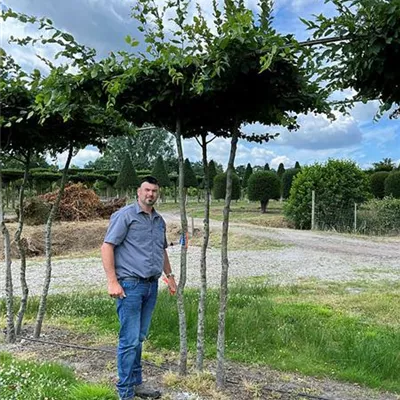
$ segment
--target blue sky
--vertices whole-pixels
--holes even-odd
[[[377,122],[372,121],[379,105],[376,101],[366,104],[359,104],[347,115],[337,114],[333,123],[324,116],[300,115],[301,130],[290,133],[278,127],[281,136],[267,144],[250,144],[243,141],[239,143],[235,165],[247,164],[262,165],[268,162],[275,169],[281,161],[289,168],[297,161],[302,165],[325,161],[329,158],[342,158],[355,160],[362,168],[367,168],[373,163],[387,157],[391,158],[398,164],[400,160],[400,125],[398,120],[389,120],[387,115]],[[123,38],[128,34],[140,40],[135,21],[130,18],[133,0],[70,0],[66,1],[42,0],[0,0],[1,4],[30,15],[50,17],[56,26],[73,34],[78,41],[96,49],[100,57],[105,57],[110,51],[129,50]],[[312,14],[332,15],[334,11],[332,6],[324,4],[324,0],[276,0],[274,10],[275,17],[274,24],[278,32],[285,34],[291,33],[300,40],[306,40],[309,35],[299,17],[310,19]],[[23,36],[32,32],[30,28],[19,23],[1,23],[0,32],[0,45],[10,51],[25,69],[37,67],[43,68],[41,61],[36,57],[35,52],[49,57],[55,49],[44,47],[35,49],[10,47],[7,43],[8,35]],[[209,151],[210,157],[225,166],[229,156],[229,140],[217,139],[210,144]],[[89,160],[93,160],[100,155],[96,148],[89,147],[80,151],[74,159],[72,163],[82,166]],[[195,141],[184,141],[185,156],[194,161],[201,159],[201,150]],[[207,15],[210,9],[211,0],[199,0]],[[243,130],[262,131],[262,127],[256,125]],[[248,6],[255,9],[257,0],[247,0]],[[60,155],[59,159],[60,163],[65,159],[65,155]],[[162,0],[155,0],[161,4]]]

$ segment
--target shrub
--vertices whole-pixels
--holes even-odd
[[[400,171],[396,171],[389,173],[385,181],[385,195],[388,196],[392,196],[395,198],[399,199],[400,197]]]
[[[194,172],[190,162],[189,159],[185,159],[184,164],[184,187],[187,188],[193,187],[197,188],[198,184],[197,178]]]
[[[116,181],[115,186],[118,189],[129,191],[138,187],[139,187],[139,180],[131,160],[129,155],[126,154],[121,170]]]
[[[209,185],[211,190],[213,188],[214,180],[214,179],[217,174],[215,163],[212,159],[209,163]]]
[[[151,174],[153,176],[158,180],[160,187],[167,187],[171,185],[171,184],[162,156],[158,156],[156,160],[152,171]]]
[[[364,233],[380,235],[381,234],[398,234],[400,231],[400,199],[396,199],[392,197],[386,197],[382,199],[374,199],[369,201],[363,205],[358,214],[358,223],[359,227],[358,230]]]
[[[213,195],[215,199],[225,199],[226,193],[226,173],[222,173],[215,176],[214,180],[213,189]],[[233,174],[232,179],[232,200],[236,200],[240,199],[240,178],[235,174]]]
[[[307,229],[311,228],[311,221],[312,191],[315,190],[316,198],[315,210],[318,217],[318,224],[325,227],[338,229],[342,224],[340,217],[342,212],[344,214],[354,209],[354,203],[361,203],[365,201],[368,195],[368,182],[366,176],[363,172],[353,161],[339,160],[329,160],[325,165],[317,164],[310,166],[303,167],[293,182],[289,198],[284,209],[286,216],[295,224],[296,228]]]
[[[277,174],[280,179],[281,179],[283,174],[284,174],[285,170],[285,168],[283,163],[280,163],[278,167]]]
[[[252,174],[249,179],[247,191],[249,200],[254,201],[260,201],[261,205],[261,212],[265,214],[268,203],[270,199],[279,199],[280,195],[280,191],[281,183],[276,173],[269,171],[260,171]]]
[[[374,172],[370,177],[370,187],[372,195],[376,198],[381,199],[385,196],[385,181],[389,174],[389,172],[385,171]]]
[[[253,168],[252,168],[250,163],[248,163],[246,167],[243,179],[242,186],[243,188],[247,188],[248,184],[248,181],[250,177],[253,173]]]
[[[289,195],[290,195],[290,191],[294,177],[300,172],[300,169],[294,168],[292,168],[285,171],[282,176],[282,195],[283,199],[288,199]]]

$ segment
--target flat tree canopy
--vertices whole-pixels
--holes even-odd
[[[319,14],[314,21],[305,21],[308,26],[314,33],[314,39],[328,38],[333,35],[343,39],[339,41],[333,41],[322,46],[321,57],[325,66],[322,70],[321,79],[327,81],[331,90],[355,89],[356,94],[352,99],[348,99],[342,108],[352,104],[356,101],[366,101],[376,99],[382,101],[381,112],[389,110],[400,102],[400,70],[399,66],[400,62],[400,2],[389,0],[330,0],[336,7],[338,12],[337,16],[330,18]],[[397,116],[400,112],[398,107],[392,115]]]

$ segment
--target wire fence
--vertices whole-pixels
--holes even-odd
[[[388,198],[380,200],[375,199],[361,204],[354,203],[345,205],[341,204],[328,206],[318,203],[318,195],[313,196],[313,203],[311,215],[311,228],[318,230],[328,230],[346,233],[355,233],[369,235],[400,235],[400,199]]]

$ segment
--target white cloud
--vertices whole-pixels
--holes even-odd
[[[362,140],[362,135],[355,119],[351,116],[346,116],[336,113],[336,120],[332,121],[325,115],[301,115],[297,118],[300,125],[300,130],[294,132],[282,131],[281,135],[276,140],[277,144],[294,147],[298,149],[334,149],[347,147],[360,144]]]
[[[250,144],[243,140],[238,142],[235,160],[235,166],[248,164],[264,166],[266,162],[270,163],[274,159],[286,156],[280,156],[273,151],[268,143],[260,144]],[[230,139],[217,138],[210,143],[207,148],[209,160],[213,160],[221,164],[226,168],[230,154]],[[189,158],[192,161],[198,161],[202,159],[201,148],[194,139],[184,140],[184,148],[185,158]]]
[[[71,164],[75,165],[79,167],[83,167],[87,163],[90,161],[94,161],[100,156],[100,152],[95,148],[86,148],[78,151],[76,155],[71,159]],[[47,158],[47,162],[52,164],[55,162],[58,167],[62,169],[65,165],[68,155],[67,151],[57,155],[56,161],[49,156]]]
[[[273,158],[270,163],[270,167],[276,169],[278,169],[279,164],[282,163],[283,163],[287,170],[288,167],[289,169],[289,165],[293,167],[294,163],[289,157],[285,156],[279,156],[274,158]]]
[[[351,114],[356,121],[360,123],[365,123],[372,122],[378,111],[380,104],[381,103],[377,100],[373,101],[370,101],[365,104],[360,102],[356,104],[354,108],[351,110]]]

